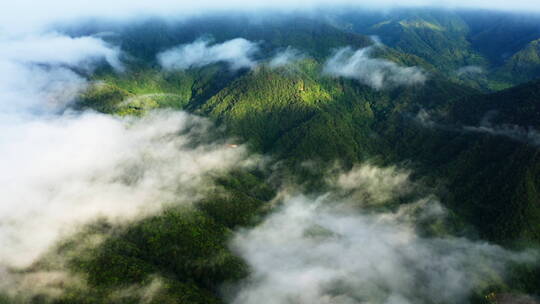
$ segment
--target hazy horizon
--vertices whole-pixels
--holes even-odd
[[[0,6],[0,33],[6,35],[11,31],[34,31],[58,23],[79,21],[86,18],[106,18],[123,20],[128,19],[135,19],[143,17],[178,18],[215,13],[227,14],[235,12],[254,13],[295,13],[315,12],[319,9],[352,7],[369,10],[382,11],[394,9],[411,8],[454,9],[502,11],[532,14],[540,13],[540,6],[536,1],[524,0],[511,2],[498,0],[494,1],[474,0],[470,1],[458,0],[451,1],[415,0],[398,1],[392,0],[385,0],[377,1],[373,0],[363,1],[340,0],[334,1],[325,0],[263,1],[257,1],[235,0],[225,3],[213,0],[204,0],[195,2],[164,0],[151,1],[145,0],[135,2],[125,0],[111,1],[99,0],[85,3],[60,0],[54,0],[38,2],[24,0],[14,3],[5,3]]]

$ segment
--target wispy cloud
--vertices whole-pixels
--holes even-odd
[[[88,82],[86,75],[99,66],[108,64],[119,72],[123,70],[120,50],[96,37],[84,37],[74,38],[55,33],[44,33],[0,38],[0,157],[0,182],[4,185],[0,202],[0,246],[5,249],[0,253],[0,276],[4,267],[24,267],[32,263],[58,239],[97,217],[102,217],[114,220],[126,220],[158,210],[165,203],[174,203],[182,200],[183,195],[189,195],[189,202],[198,197],[194,185],[202,187],[206,173],[242,164],[243,148],[231,149],[224,143],[192,145],[190,139],[209,136],[211,127],[208,121],[180,112],[156,112],[144,118],[119,118],[90,112],[76,113],[69,111],[69,105],[80,92],[87,88]]]
[[[468,125],[453,125],[436,122],[431,114],[422,108],[414,118],[415,121],[421,125],[428,128],[435,128],[455,132],[470,132],[486,134],[493,136],[501,136],[533,146],[540,147],[540,132],[533,127],[529,126],[523,126],[512,124],[503,123],[499,124],[494,124],[490,121],[497,115],[497,111],[490,111],[486,113],[478,125],[474,126]]]
[[[245,165],[251,162],[242,145],[233,149],[222,138],[213,143],[201,143],[200,139],[210,137],[213,130],[209,121],[181,112],[153,112],[143,118],[122,118],[90,112],[72,112],[68,106],[89,84],[87,77],[99,66],[110,65],[120,74],[123,70],[120,50],[96,37],[73,38],[56,33],[44,33],[0,38],[0,150],[0,182],[3,186],[0,201],[0,245],[3,249],[0,255],[0,293],[30,298],[36,292],[53,297],[64,292],[64,286],[84,286],[84,279],[66,271],[61,267],[53,272],[45,270],[18,272],[48,253],[54,244],[99,218],[114,223],[124,223],[152,214],[171,204],[190,204],[212,187],[208,175]],[[91,238],[79,243],[91,242]]]
[[[437,127],[438,125],[433,119],[431,114],[427,111],[425,109],[421,109],[414,118],[414,121],[418,122],[421,125],[425,127]]]
[[[456,72],[456,74],[459,76],[472,76],[485,73],[485,69],[480,66],[472,65],[468,65],[470,66],[466,66],[459,68]]]
[[[120,53],[119,49],[106,43],[100,39],[92,37],[73,38],[54,33],[38,35],[24,35],[20,37],[0,39],[0,114],[5,113],[41,112],[61,109],[68,102],[81,90],[85,88],[86,82],[82,76],[74,70],[90,73],[98,65],[102,63],[112,65],[116,70],[121,71],[123,67],[119,59]]]
[[[277,68],[289,65],[305,58],[305,55],[300,51],[290,47],[288,47],[288,48],[278,53],[273,57],[270,60],[268,64],[270,68]]]
[[[73,38],[53,32],[40,35],[31,35],[4,40],[0,41],[2,45],[0,52],[1,59],[4,61],[10,61],[25,64],[33,64],[64,65],[81,69],[90,70],[95,66],[95,62],[102,59],[119,71],[123,68],[118,58],[119,50],[98,38],[86,36]]]
[[[0,254],[0,261],[11,266],[25,266],[32,262],[62,235],[73,232],[73,228],[99,217],[121,221],[157,211],[165,204],[193,201],[206,188],[204,176],[211,171],[218,172],[234,166],[241,166],[245,157],[243,148],[231,149],[226,143],[192,146],[192,139],[209,135],[210,122],[181,112],[156,112],[143,119],[130,118],[121,119],[99,114],[66,115],[50,119],[35,119],[14,124],[0,124],[0,130],[3,135],[0,141],[0,182],[4,185],[0,208],[0,243],[4,249]]]
[[[423,84],[427,78],[426,73],[419,68],[415,67],[403,67],[393,62],[384,59],[372,58],[373,47],[369,47],[354,51],[349,46],[336,51],[334,55],[326,61],[323,71],[324,74],[335,77],[343,77],[355,79],[364,84],[378,90],[398,86],[406,86],[418,84]]]
[[[537,255],[531,252],[516,253],[482,242],[475,242],[462,238],[434,236],[421,236],[417,231],[428,221],[436,221],[444,217],[446,213],[437,200],[428,197],[402,205],[396,211],[368,212],[357,205],[371,205],[367,202],[350,204],[356,200],[378,200],[387,202],[401,196],[400,191],[409,181],[403,180],[403,173],[395,172],[390,168],[383,169],[372,166],[358,168],[337,179],[346,181],[344,185],[350,187],[351,177],[360,177],[365,183],[360,183],[357,191],[372,194],[336,200],[340,196],[329,193],[315,198],[302,195],[285,196],[280,209],[269,217],[258,227],[245,231],[238,232],[232,246],[248,262],[253,272],[241,285],[239,291],[230,302],[237,304],[255,303],[258,299],[265,299],[266,303],[336,303],[343,304],[366,303],[431,303],[434,299],[446,303],[466,303],[473,291],[491,281],[504,277],[508,264],[535,261]],[[381,185],[390,179],[391,185]],[[366,187],[361,184],[376,185]]]
[[[344,0],[282,0],[272,1],[256,0],[252,1],[242,0],[221,1],[213,0],[186,1],[166,0],[143,0],[139,1],[117,0],[113,2],[104,0],[97,0],[89,2],[78,2],[63,0],[36,1],[30,0],[20,0],[15,2],[11,1],[3,1],[0,5],[0,28],[8,31],[32,28],[64,21],[71,21],[87,17],[126,18],[132,18],[143,15],[155,15],[166,17],[199,15],[203,12],[223,12],[238,11],[251,12],[255,11],[266,12],[270,10],[279,11],[306,11],[323,6],[329,6],[333,7],[346,6],[350,9],[356,7],[361,8],[384,9],[396,7],[427,7],[460,8],[475,8],[495,10],[505,10],[531,12],[540,12],[540,8],[536,0],[520,0],[509,2],[505,0],[494,0],[490,1],[480,0],[445,0],[441,1],[427,0],[368,0],[364,1]]]
[[[0,199],[0,244],[4,249],[0,255],[0,268],[28,263],[44,249],[45,244],[50,244],[52,231],[60,232],[61,228],[58,224],[40,220],[56,211],[57,220],[70,213],[69,206],[63,206],[64,211],[53,208],[53,203],[46,200],[57,190],[52,184],[40,190],[38,184],[61,182],[53,178],[57,173],[61,175],[64,169],[69,171],[69,164],[85,154],[84,147],[78,144],[84,144],[84,136],[90,134],[93,126],[86,124],[87,120],[82,119],[76,128],[80,133],[80,137],[69,132],[76,119],[56,116],[57,113],[63,111],[76,95],[86,88],[87,82],[80,72],[88,73],[101,64],[110,64],[120,71],[122,67],[119,58],[120,53],[118,49],[97,38],[89,37],[73,38],[55,33],[31,34],[0,38],[0,131],[3,135],[0,139],[0,181],[4,184],[3,195]],[[79,198],[73,197],[73,202],[77,202]],[[73,146],[67,144],[72,140]],[[84,131],[83,126],[90,128]],[[51,207],[50,212],[46,206]]]
[[[517,125],[509,124],[502,124],[498,125],[492,124],[490,120],[493,115],[491,115],[488,113],[481,122],[479,126],[464,126],[463,129],[470,132],[484,133],[496,136],[503,136],[511,139],[517,141],[532,145],[540,148],[540,131],[539,131],[532,127],[525,127]]]
[[[369,164],[366,164],[356,167],[345,173],[340,174],[336,177],[331,176],[328,180],[330,184],[336,186],[338,189],[346,191],[348,197],[353,200],[373,204],[379,204],[387,202],[392,199],[406,194],[412,192],[415,188],[409,179],[410,172],[394,167],[380,168]]]
[[[221,43],[215,44],[211,44],[211,40],[207,39],[200,39],[190,44],[181,45],[158,54],[157,57],[160,64],[164,69],[171,70],[183,70],[191,68],[200,67],[220,62],[227,63],[233,71],[243,68],[251,68],[255,66],[256,62],[252,57],[259,49],[258,44],[242,38],[237,38]]]
[[[382,41],[380,37],[376,35],[372,35],[370,36],[369,36],[373,42],[376,46],[381,46],[383,45]]]

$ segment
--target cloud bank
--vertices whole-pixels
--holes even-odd
[[[103,217],[115,220],[132,218],[159,210],[163,204],[187,202],[195,200],[207,186],[204,177],[210,172],[216,172],[242,164],[245,157],[242,148],[232,149],[225,144],[192,146],[191,142],[195,138],[208,135],[209,121],[180,112],[156,112],[143,119],[121,119],[98,114],[66,115],[49,120],[31,120],[12,125],[0,124],[0,132],[5,135],[0,139],[0,182],[4,186],[0,207],[0,243],[3,249],[0,255],[0,261],[9,265],[27,266],[64,233],[69,233],[72,228],[99,217]]]
[[[206,138],[211,132],[210,122],[184,113],[156,112],[142,119],[128,118],[122,119],[90,112],[74,113],[69,111],[69,103],[90,84],[85,76],[101,65],[110,65],[120,74],[123,69],[120,50],[95,37],[74,38],[55,33],[44,33],[0,38],[0,155],[0,182],[3,186],[0,202],[0,273],[6,268],[28,266],[61,237],[67,235],[86,223],[99,217],[114,220],[127,220],[157,211],[162,205],[190,201],[197,198],[198,190],[204,190],[207,174],[243,164],[244,148],[231,149],[224,143],[193,145],[193,138]]]
[[[0,182],[3,186],[0,208],[0,276],[4,275],[4,268],[28,266],[62,236],[88,221],[101,216],[117,222],[156,212],[164,204],[186,203],[195,199],[208,184],[206,177],[211,173],[242,164],[245,154],[243,148],[232,149],[224,143],[193,145],[192,139],[205,136],[210,128],[208,122],[184,113],[156,112],[141,120],[116,118],[94,113],[60,113],[89,84],[84,75],[105,62],[121,72],[120,50],[95,37],[74,38],[51,32],[43,34],[44,26],[65,20],[91,16],[120,18],[152,14],[167,16],[198,13],[207,9],[295,8],[329,3],[324,1],[297,1],[287,5],[282,2],[256,2],[233,1],[225,5],[214,1],[96,1],[84,3],[63,0],[33,1],[22,0],[14,2],[4,1],[0,6],[0,152]],[[329,195],[311,200],[301,196],[287,198],[284,209],[269,218],[262,226],[238,235],[234,245],[256,271],[234,301],[245,304],[258,295],[272,294],[271,300],[282,301],[355,303],[363,299],[386,299],[388,303],[412,301],[432,295],[435,288],[447,288],[448,292],[437,296],[445,298],[466,296],[471,289],[463,285],[463,272],[470,269],[476,277],[484,274],[484,266],[504,274],[504,262],[528,260],[528,256],[508,252],[494,246],[474,243],[460,239],[426,239],[416,235],[408,207],[397,212],[372,215],[360,214],[344,205],[327,206]],[[328,63],[329,75],[351,77],[375,88],[424,82],[425,76],[419,69],[400,67],[394,63],[369,57],[369,50],[342,49]],[[164,68],[182,69],[225,61],[233,69],[253,67],[257,44],[240,38],[218,44],[203,40],[166,51],[158,57]],[[403,174],[365,167],[340,178],[337,184],[345,193],[351,192],[350,200],[362,199],[377,205],[394,199],[408,182]],[[426,285],[415,289],[407,284],[415,275],[425,279]],[[293,59],[295,54],[283,54],[272,59],[278,66]],[[301,295],[289,287],[284,282],[305,290]],[[424,209],[439,215],[440,207]],[[444,281],[451,287],[436,285]],[[433,262],[437,259],[443,261],[442,266]],[[33,33],[19,35],[19,30]],[[359,256],[368,262],[357,262]]]
[[[259,49],[256,43],[247,40],[242,38],[237,38],[218,44],[211,45],[211,41],[207,39],[200,39],[190,44],[181,45],[158,54],[157,57],[158,61],[163,68],[167,70],[183,70],[191,68],[200,67],[220,62],[227,63],[232,70],[237,70],[243,68],[252,68],[257,64],[252,57]]]
[[[0,115],[8,113],[23,113],[49,112],[63,108],[78,93],[86,87],[86,80],[75,69],[81,72],[89,73],[100,64],[109,64],[118,71],[122,71],[123,67],[119,59],[120,53],[119,49],[108,44],[100,39],[92,37],[73,38],[54,33],[39,35],[25,35],[15,38],[0,38]]]
[[[324,74],[334,77],[342,77],[355,79],[364,84],[378,90],[384,89],[389,87],[406,86],[417,84],[423,84],[427,78],[426,74],[420,69],[416,67],[403,67],[393,62],[383,59],[371,58],[371,54],[375,48],[369,47],[354,51],[349,47],[338,49],[333,56],[326,61],[323,71]]]
[[[51,197],[62,195],[59,186],[68,184],[72,175],[66,172],[74,171],[77,163],[82,165],[80,170],[88,170],[102,159],[92,159],[87,153],[93,138],[83,139],[94,130],[105,130],[99,125],[107,120],[95,119],[96,124],[91,123],[89,115],[83,118],[58,116],[74,98],[78,94],[87,87],[87,81],[82,74],[90,72],[100,64],[109,64],[118,70],[122,69],[119,50],[96,38],[90,37],[73,38],[54,33],[36,35],[31,34],[14,37],[3,36],[0,40],[0,142],[0,181],[3,185],[3,194],[0,200],[0,245],[3,249],[0,255],[0,274],[3,267],[27,265],[49,245],[52,240],[63,228],[60,223],[52,221],[53,216],[60,221],[64,217],[70,217],[71,203],[75,206],[81,198],[75,196],[63,204]],[[58,180],[64,174],[65,180]]]
[[[521,0],[509,2],[504,0],[445,0],[441,1],[429,0],[368,0],[364,1],[344,0],[283,0],[271,1],[257,0],[253,1],[241,0],[222,1],[210,0],[189,1],[185,0],[143,0],[139,1],[117,0],[113,2],[104,0],[97,0],[89,2],[58,0],[39,1],[25,0],[15,1],[3,1],[0,5],[0,29],[8,31],[27,29],[33,29],[58,22],[76,20],[80,18],[96,17],[119,18],[130,18],[145,15],[156,15],[164,17],[195,15],[211,12],[250,11],[257,10],[265,12],[269,10],[304,11],[323,6],[350,6],[363,8],[382,9],[397,7],[421,7],[464,8],[476,8],[494,10],[505,10],[531,12],[540,12],[537,0]]]
[[[409,182],[401,172],[393,172],[392,168],[383,169],[372,166],[361,166],[337,180],[345,180],[344,185],[351,185],[347,181],[354,177],[358,180],[363,180],[356,192],[363,192],[367,195],[339,199],[332,193],[313,198],[302,195],[286,195],[281,208],[254,229],[238,232],[232,246],[248,263],[253,271],[250,277],[240,285],[240,291],[232,297],[231,303],[238,304],[256,303],[259,299],[265,299],[265,303],[326,303],[343,304],[366,303],[445,303],[466,303],[473,291],[486,286],[486,283],[504,276],[508,265],[514,263],[533,262],[537,257],[531,252],[516,253],[482,242],[474,242],[463,238],[430,236],[422,236],[418,231],[430,221],[436,221],[444,217],[445,211],[435,199],[429,197],[407,203],[394,211],[372,212],[356,206],[372,204],[368,202],[350,203],[359,200],[378,199],[387,203],[402,196],[400,188],[406,187]],[[391,186],[381,184],[389,179]],[[365,184],[379,185],[374,188]]]

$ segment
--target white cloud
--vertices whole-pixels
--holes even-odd
[[[489,111],[477,126],[471,126],[467,125],[463,126],[459,125],[442,124],[433,120],[432,115],[422,108],[414,118],[415,121],[426,128],[435,128],[455,132],[470,132],[488,134],[494,136],[501,136],[533,146],[540,147],[540,132],[533,127],[529,126],[523,126],[511,124],[494,124],[490,121],[497,113],[497,111]]]
[[[435,300],[442,303],[465,303],[473,291],[504,276],[508,265],[515,262],[534,262],[538,256],[532,252],[515,253],[484,242],[474,242],[463,238],[428,236],[419,236],[418,231],[420,223],[440,220],[446,213],[437,201],[429,197],[403,205],[394,212],[368,212],[357,205],[371,205],[370,201],[351,204],[356,199],[370,200],[386,196],[382,193],[389,192],[385,199],[392,199],[407,183],[403,180],[400,172],[391,173],[392,168],[383,169],[368,165],[344,176],[345,185],[350,185],[351,176],[361,176],[364,181],[357,190],[361,192],[381,192],[377,195],[357,196],[336,201],[336,195],[331,193],[314,198],[299,195],[285,196],[282,207],[256,228],[237,233],[232,246],[248,263],[252,271],[250,277],[240,284],[238,293],[232,296],[231,302],[235,304],[254,303],[263,298],[266,303],[325,303],[344,304],[367,303],[405,304],[410,303],[431,303]],[[364,184],[379,184],[389,180],[393,186],[363,187]]]
[[[157,57],[159,62],[162,67],[168,70],[183,70],[195,67],[200,67],[220,62],[224,62],[229,64],[230,68],[234,70],[245,68],[253,68],[257,63],[251,58],[259,49],[257,44],[242,38],[237,38],[218,44],[210,45],[211,41],[204,39],[200,39],[190,44],[181,45],[158,54]]]
[[[392,199],[411,192],[414,188],[413,184],[409,181],[409,172],[404,170],[400,170],[395,167],[381,168],[367,164],[356,167],[346,173],[338,175],[334,180],[330,179],[330,183],[336,186],[340,189],[347,191],[347,195],[353,200],[368,203],[378,204],[386,202]]]
[[[471,65],[467,66],[466,66],[459,68],[456,72],[456,74],[459,76],[464,76],[462,75],[469,76],[480,74],[483,74],[485,71],[481,66]]]
[[[73,38],[54,33],[40,35],[24,35],[14,38],[0,38],[0,113],[22,113],[48,112],[60,109],[73,99],[76,94],[86,87],[86,80],[72,70],[74,68],[89,72],[102,61],[109,64],[121,72],[123,68],[119,59],[120,51],[114,47],[97,38],[87,37]]]
[[[122,66],[118,58],[119,51],[98,38],[92,37],[80,37],[74,38],[56,33],[46,33],[48,34],[23,36],[15,39],[8,39],[0,41],[2,48],[0,48],[0,58],[4,61],[12,61],[24,64],[41,64],[58,65],[77,66],[75,67],[91,70],[95,61],[103,59],[117,70],[121,70]]]
[[[354,51],[349,46],[338,50],[333,56],[326,61],[324,68],[323,73],[335,77],[343,77],[355,79],[366,85],[378,90],[384,89],[388,87],[392,87],[406,85],[423,84],[426,80],[426,74],[420,69],[416,67],[403,67],[393,62],[383,59],[371,58],[371,54],[374,49],[373,47],[369,47]]]
[[[214,145],[203,145],[193,148],[189,144],[194,137],[206,136],[210,122],[181,112],[157,112],[143,119],[121,119],[99,114],[66,115],[47,119],[26,120],[15,124],[8,122],[0,124],[0,172],[0,183],[3,189],[0,205],[0,244],[3,249],[0,255],[0,261],[9,265],[25,266],[34,260],[62,235],[70,232],[74,228],[98,217],[106,217],[112,219],[131,219],[139,215],[159,210],[163,204],[193,201],[204,189],[204,178],[207,173],[222,170],[242,164],[245,157],[243,148],[231,149],[226,144]]]
[[[84,1],[50,0],[44,1],[20,0],[18,1],[1,1],[0,6],[0,31],[2,27],[8,33],[13,30],[32,29],[57,22],[66,21],[71,21],[86,17],[101,17],[124,18],[134,17],[142,15],[178,16],[193,15],[210,12],[228,12],[232,10],[243,11],[256,10],[268,12],[268,10],[308,10],[320,6],[332,6],[347,5],[371,8],[385,8],[411,6],[415,7],[424,6],[430,6],[452,8],[481,8],[495,10],[506,10],[531,12],[540,12],[537,0],[518,0],[510,2],[503,0],[445,0],[441,1],[429,0],[367,0],[362,2],[351,0],[279,0],[273,1],[255,0],[251,1],[243,0],[220,1],[216,0],[200,0],[196,1],[182,0],[146,0],[132,1],[124,0],[108,1],[104,0]]]
[[[369,36],[375,45],[379,46],[383,45],[382,41],[380,37],[376,35],[371,35]]]
[[[23,267],[32,262],[62,236],[95,217],[106,217],[112,220],[127,220],[159,210],[163,203],[179,203],[193,201],[206,185],[206,174],[244,164],[245,152],[243,148],[232,149],[224,144],[188,145],[191,138],[205,136],[209,122],[183,113],[156,112],[141,120],[130,118],[122,119],[94,113],[56,115],[87,85],[87,80],[75,70],[91,71],[102,61],[121,71],[120,51],[96,37],[73,38],[54,33],[43,33],[46,26],[63,21],[76,21],[83,17],[103,17],[122,18],[155,14],[168,17],[219,10],[274,9],[299,9],[321,4],[336,4],[328,1],[228,1],[181,1],[165,0],[143,1],[73,1],[59,0],[39,1],[22,0],[0,2],[0,142],[0,183],[2,187],[0,206],[0,274],[4,276],[3,267]],[[242,297],[270,291],[287,279],[306,290],[305,297],[316,299],[327,292],[320,287],[327,287],[343,278],[352,278],[344,287],[383,282],[400,298],[405,285],[404,276],[423,272],[417,268],[439,266],[432,263],[440,258],[447,267],[438,277],[428,271],[428,279],[462,279],[461,267],[465,261],[484,255],[486,264],[471,265],[474,274],[481,273],[480,265],[488,265],[497,270],[503,266],[488,259],[496,255],[502,261],[520,257],[493,246],[472,243],[458,239],[443,240],[418,238],[409,224],[389,219],[402,216],[393,214],[378,217],[359,214],[345,215],[333,209],[311,204],[301,197],[290,199],[285,209],[271,217],[259,228],[238,236],[236,244],[256,271],[254,279],[237,300],[242,303]],[[201,40],[163,52],[159,59],[166,68],[180,69],[220,62],[228,63],[232,69],[255,66],[253,56],[258,48],[256,43],[239,38],[212,46],[209,41]],[[384,60],[369,58],[369,50],[353,51],[345,48],[333,62],[344,69],[329,69],[336,75],[355,78],[377,88],[422,82],[426,75],[416,68],[405,68]],[[341,178],[338,183],[344,189],[377,202],[383,202],[403,193],[382,187],[378,182],[388,182],[392,185],[408,185],[401,174],[372,173],[376,180],[369,180],[372,169],[362,169]],[[299,233],[316,224],[341,238],[311,238]],[[354,276],[367,265],[382,267],[381,272],[367,272],[365,277]],[[395,5],[397,1],[373,1],[364,5]],[[283,299],[291,289],[279,289],[274,300]],[[392,267],[402,270],[394,280],[387,278]],[[369,264],[354,265],[358,252]],[[482,5],[496,8],[504,3],[491,1]],[[346,186],[358,183],[367,189],[360,191]],[[370,75],[364,70],[357,71],[360,64],[372,69]],[[276,262],[272,255],[284,257],[283,264]],[[371,236],[365,231],[382,234],[378,240]],[[425,1],[412,1],[405,4],[424,5]],[[434,288],[427,279],[426,294]],[[276,61],[280,64],[291,59],[286,56]],[[450,285],[449,294],[462,285]],[[390,257],[388,263],[374,254]],[[448,247],[448,254],[434,250]],[[403,259],[411,259],[414,263],[403,265]],[[257,248],[267,249],[269,252],[253,252]],[[461,255],[455,252],[458,246],[463,246]],[[425,258],[425,262],[414,260],[418,256]],[[284,227],[276,227],[275,223],[283,223]],[[275,245],[290,245],[286,249]],[[301,222],[288,222],[292,218]]]
[[[490,124],[483,124],[479,126],[467,126],[463,127],[464,130],[472,132],[490,134],[496,136],[503,136],[511,139],[517,141],[521,142],[538,147],[540,147],[540,132],[532,127],[524,127],[516,125],[506,124],[499,125],[495,125],[488,123]]]
[[[273,57],[269,60],[268,66],[272,68],[277,68],[289,65],[304,58],[304,56],[300,51],[290,47],[278,53]]]
[[[12,115],[28,115],[46,112],[52,112],[64,108],[81,90],[85,89],[87,84],[86,80],[71,70],[63,67],[47,67],[35,65],[22,65],[11,62],[4,62],[0,61],[0,116],[7,115],[8,112]],[[4,120],[9,118],[2,117]]]
[[[188,148],[187,144],[192,137],[205,137],[211,123],[184,113],[154,113],[143,119],[128,118],[124,119],[93,113],[62,113],[78,94],[87,87],[88,81],[79,72],[92,72],[98,64],[106,63],[121,71],[120,50],[94,37],[73,38],[54,33],[24,35],[0,38],[0,135],[0,182],[3,186],[0,201],[0,267],[27,266],[47,250],[53,243],[79,226],[98,217],[117,219],[131,219],[144,213],[159,210],[163,203],[172,203],[197,197],[194,187],[202,186],[204,177],[208,172],[242,164],[243,148],[231,149],[224,145],[203,145]]]
[[[428,128],[435,127],[439,127],[439,125],[433,120],[432,116],[429,112],[424,109],[420,109],[416,116],[412,119],[418,123],[423,126]]]

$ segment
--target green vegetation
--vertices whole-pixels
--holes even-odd
[[[256,172],[235,171],[217,178],[216,184],[220,186],[208,193],[204,199],[191,206],[170,207],[156,215],[125,225],[113,225],[103,220],[98,220],[77,234],[59,244],[50,255],[45,257],[30,269],[30,271],[70,271],[73,277],[61,287],[65,290],[61,295],[50,300],[46,292],[19,296],[13,300],[17,303],[87,303],[137,303],[144,301],[151,303],[222,303],[221,296],[222,288],[245,277],[248,272],[247,265],[229,249],[229,242],[234,228],[254,226],[268,210],[266,202],[275,196],[273,190],[263,182]],[[84,278],[84,285],[77,282],[77,276]],[[95,240],[85,243],[81,240]]]
[[[226,130],[227,134],[246,142],[252,151],[271,156],[276,169],[275,175],[289,179],[315,192],[324,190],[323,174],[336,165],[348,168],[364,160],[383,165],[399,163],[414,169],[413,179],[433,188],[455,217],[455,230],[475,231],[477,237],[513,248],[540,245],[540,150],[534,144],[495,134],[467,131],[464,126],[478,127],[489,112],[495,112],[491,124],[540,129],[540,81],[490,94],[480,92],[500,89],[540,76],[539,40],[530,41],[505,62],[495,62],[494,55],[477,45],[497,29],[484,33],[465,15],[454,13],[402,12],[387,20],[380,16],[341,14],[339,22],[320,22],[307,18],[270,20],[246,27],[244,18],[198,20],[175,26],[152,20],[121,31],[114,39],[130,54],[127,71],[119,75],[104,68],[92,75],[93,85],[80,96],[75,108],[93,110],[114,115],[143,115],[146,111],[157,108],[183,109],[211,119]],[[277,188],[264,182],[269,178],[266,172],[235,171],[216,178],[217,189],[191,207],[169,208],[162,213],[124,226],[114,227],[104,223],[91,228],[105,239],[84,254],[74,254],[78,236],[58,246],[59,254],[68,257],[67,268],[84,278],[89,286],[70,287],[55,303],[135,303],[145,295],[132,290],[150,290],[157,285],[152,303],[222,303],[223,289],[249,274],[248,266],[227,247],[233,230],[256,225],[271,208],[270,203]],[[156,67],[155,54],[170,46],[189,42],[208,33],[218,41],[239,37],[261,42],[262,53],[271,54],[281,48],[293,45],[311,56],[289,67],[273,69],[262,65],[253,70],[232,72],[220,64],[184,71],[167,72]],[[354,80],[321,76],[324,60],[335,48],[349,45],[356,49],[370,45],[370,39],[358,33],[379,35],[387,46],[377,50],[376,56],[409,66],[420,66],[430,73],[426,84],[377,91]],[[513,291],[536,292],[540,276],[537,269],[517,269],[511,285],[494,291]],[[466,79],[455,75],[457,68],[476,64],[486,68],[490,74]],[[430,114],[430,121],[421,123],[416,115],[422,110]],[[477,303],[492,303],[483,292],[474,299]],[[46,297],[36,296],[34,303],[47,303]]]
[[[431,175],[438,180],[446,181],[453,191],[444,197],[453,210],[475,225],[482,237],[498,242],[507,242],[522,238],[540,241],[540,226],[536,225],[538,206],[535,206],[537,181],[527,179],[526,176],[536,176],[537,149],[511,141],[485,135],[425,128],[411,118],[421,109],[444,113],[459,113],[464,118],[451,116],[441,117],[441,123],[477,125],[490,110],[511,111],[499,122],[537,127],[538,110],[534,110],[537,85],[527,86],[520,90],[500,93],[498,100],[520,100],[520,96],[528,96],[517,108],[516,103],[496,104],[477,96],[475,91],[435,76],[423,86],[376,92],[353,81],[320,77],[318,62],[308,60],[299,65],[296,71],[283,69],[271,70],[263,67],[239,76],[225,88],[204,102],[186,102],[185,107],[226,126],[230,134],[245,139],[255,151],[272,154],[277,159],[286,161],[288,170],[304,179],[309,175],[299,164],[309,160],[317,160],[331,164],[336,160],[346,166],[375,157],[381,165],[413,160],[420,175]],[[530,195],[524,195],[520,189],[528,189]],[[123,115],[124,111],[121,105],[116,112]],[[323,165],[319,172],[326,172]]]
[[[500,73],[509,77],[510,75],[517,76],[519,80],[523,80],[532,79],[540,77],[540,38],[531,42],[524,48],[513,55],[509,59],[505,64]]]
[[[476,90],[457,84],[433,71],[425,85],[377,91],[351,80],[327,78],[321,75],[321,63],[316,59],[305,59],[293,68],[271,69],[263,67],[244,73],[230,74],[222,90],[211,90],[206,86],[193,90],[199,73],[209,75],[205,80],[209,83],[220,77],[219,65],[191,71],[169,74],[147,71],[127,77],[108,74],[100,78],[117,89],[118,93],[97,94],[91,91],[85,95],[98,96],[94,99],[83,99],[83,103],[104,112],[121,114],[132,113],[126,110],[172,106],[167,103],[147,102],[145,106],[134,106],[137,94],[153,94],[176,94],[187,97],[172,105],[208,117],[225,126],[230,134],[246,140],[254,151],[270,154],[288,164],[286,168],[301,181],[312,174],[300,165],[306,161],[321,161],[331,165],[337,161],[346,167],[361,161],[374,160],[382,165],[412,160],[420,175],[428,175],[446,183],[453,190],[439,193],[456,212],[475,225],[482,237],[493,241],[506,243],[521,238],[539,240],[540,225],[535,224],[537,211],[529,212],[531,219],[524,221],[524,211],[511,217],[512,210],[538,210],[535,205],[537,181],[527,179],[526,176],[536,176],[536,149],[507,139],[419,125],[413,118],[421,110],[444,114],[438,118],[441,124],[477,125],[488,112],[495,110],[503,112],[494,123],[519,124],[525,126],[538,127],[537,92],[539,86],[535,84],[493,95],[499,102],[492,102],[490,97],[483,98]],[[423,62],[391,49],[386,49],[380,55],[398,62],[409,60]],[[129,97],[118,103],[120,92]],[[524,192],[517,189],[529,189],[525,198],[519,198]],[[323,165],[318,172],[326,172]],[[515,102],[526,99],[517,106]],[[207,95],[208,99],[196,98]],[[149,82],[142,85],[143,79]]]
[[[539,77],[538,49],[536,40],[540,38],[540,29],[538,19],[533,16],[525,16],[491,12],[442,11],[423,9],[401,9],[388,14],[378,13],[354,13],[338,14],[334,17],[342,27],[357,33],[379,36],[383,43],[402,52],[413,54],[436,66],[438,70],[454,81],[486,91],[495,91],[505,89],[517,84],[526,82]],[[459,69],[468,66],[479,66],[485,72],[472,75],[457,75]]]

